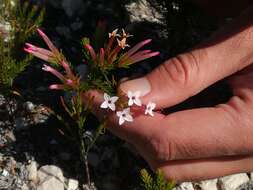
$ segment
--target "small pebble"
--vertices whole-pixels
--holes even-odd
[[[6,177],[10,174],[9,173],[8,171],[4,169],[2,172],[2,176]]]

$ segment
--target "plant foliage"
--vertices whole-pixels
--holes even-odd
[[[44,10],[26,1],[22,3],[21,1],[17,0],[0,0],[0,63],[0,92],[6,94],[10,93],[13,83],[14,79],[23,71],[33,57],[29,55],[24,56],[20,51],[23,44],[33,33],[38,26],[42,23],[44,14]]]
[[[146,169],[143,169],[140,171],[141,175],[142,184],[141,184],[145,189],[146,190],[172,190],[174,188],[175,184],[174,182],[167,181],[165,178],[163,173],[162,173],[159,169],[153,177],[151,174],[150,175]]]

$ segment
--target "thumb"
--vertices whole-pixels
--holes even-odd
[[[253,17],[250,12],[250,16],[247,12],[239,18],[233,23],[214,34],[211,38],[193,50],[173,58],[160,65],[159,67],[144,77],[122,83],[119,88],[125,93],[129,91],[141,91],[142,101],[146,105],[150,100],[156,103],[158,108],[168,107],[176,104],[196,94],[215,82],[236,72],[247,66],[253,62],[253,56],[252,52],[253,48],[253,37],[252,39],[253,27],[252,25]]]
[[[196,55],[202,50],[198,50],[198,52],[192,52],[180,55],[167,61],[145,76],[140,78],[124,82],[120,86],[120,90],[126,93],[129,91],[135,92],[136,91],[140,91],[141,93],[143,103],[146,104],[150,101],[155,102],[159,108],[167,107],[178,103],[197,93],[201,90],[206,86],[204,76],[205,78],[204,71],[200,72],[200,67],[199,63],[204,61],[200,61],[200,55]]]

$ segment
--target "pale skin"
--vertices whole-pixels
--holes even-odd
[[[122,83],[119,88],[122,92],[133,91],[142,91],[142,103],[147,105],[150,100],[156,103],[158,109],[171,107],[195,95],[212,84],[225,78],[228,82],[233,91],[233,95],[228,102],[211,107],[202,108],[182,111],[167,115],[156,112],[153,117],[142,115],[135,118],[133,122],[128,122],[119,127],[117,115],[108,112],[104,112],[98,108],[94,111],[101,118],[106,114],[110,121],[108,129],[114,134],[134,145],[139,153],[148,163],[153,170],[161,169],[168,179],[172,179],[179,182],[183,181],[208,179],[236,173],[253,171],[253,7],[248,6],[248,0],[238,2],[241,6],[234,5],[230,10],[226,6],[226,11],[222,12],[222,6],[215,12],[215,16],[222,20],[227,15],[238,15],[233,22],[217,32],[204,42],[190,51],[170,59],[144,77]],[[97,92],[91,92],[98,107],[103,101],[103,95]],[[203,7],[214,7],[216,1],[211,5],[206,1],[195,1]]]

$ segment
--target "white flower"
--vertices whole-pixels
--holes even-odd
[[[117,110],[116,109],[115,103],[119,98],[116,96],[111,97],[106,93],[104,93],[104,101],[101,105],[100,107],[105,109],[108,108],[109,108],[113,111]]]
[[[145,115],[150,114],[148,115],[154,116],[153,111],[155,109],[156,105],[155,103],[151,102],[150,101],[146,107],[145,111]]]
[[[133,91],[128,91],[128,99],[129,97],[128,105],[131,106],[134,104],[138,105],[139,106],[143,105],[142,104],[140,99],[140,95],[141,95],[140,91],[132,92]]]
[[[117,111],[117,113],[116,113],[119,118],[119,125],[122,125],[125,121],[132,122],[133,120],[133,118],[130,113],[130,108],[127,108],[122,111]]]

